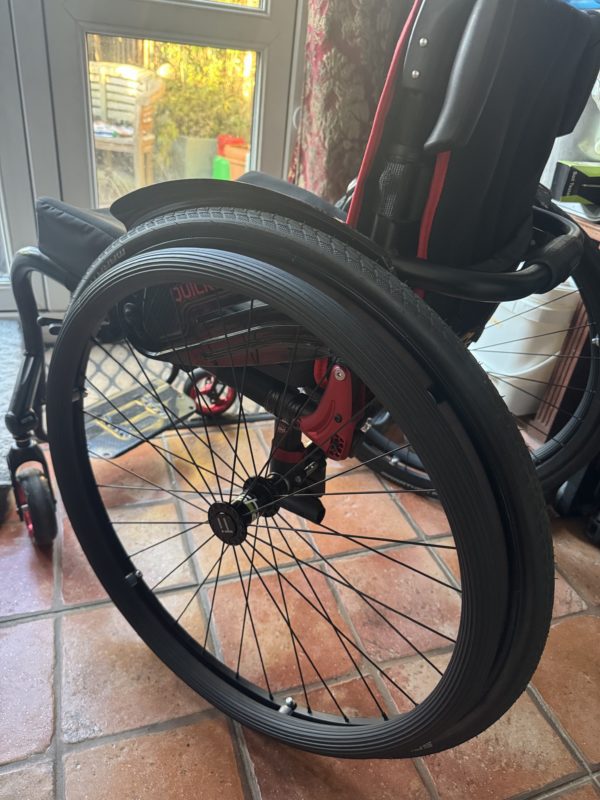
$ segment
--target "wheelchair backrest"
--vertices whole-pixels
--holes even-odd
[[[556,138],[571,131],[580,117],[600,67],[600,16],[577,11],[562,0],[415,0],[402,32],[386,82],[348,216],[348,222],[398,255],[415,256],[459,268],[486,261],[503,272],[516,267],[530,244],[532,232],[532,208],[539,180]]]

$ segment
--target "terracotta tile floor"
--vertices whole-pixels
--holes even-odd
[[[51,556],[35,550],[13,513],[0,532],[0,800],[267,800],[334,800],[470,800],[566,797],[572,800],[600,800],[600,551],[584,541],[578,521],[554,522],[557,566],[555,618],[547,649],[530,688],[501,721],[480,737],[452,751],[412,761],[338,761],[298,752],[234,725],[183,684],[152,654],[110,603],[86,561],[69,524],[61,513],[61,532]],[[361,551],[360,538],[370,532],[361,521],[370,498],[363,494],[342,512],[332,509],[328,520],[353,534],[345,545],[305,524],[305,538],[295,550],[300,559],[310,559],[316,546],[370,593],[383,583],[387,592],[417,590],[420,605],[410,613],[445,620],[444,635],[453,635],[459,612],[457,596],[446,582],[459,575],[453,551],[440,549],[434,558],[419,542],[449,543],[447,521],[435,502],[418,496],[382,497],[382,517],[395,531],[392,543],[408,568],[402,585],[388,577],[393,561],[378,566],[372,553]],[[394,637],[387,618],[362,604],[340,583],[313,573],[314,603],[302,620],[301,638],[324,665],[325,677],[336,676],[336,698],[348,716],[372,714],[374,702],[406,708],[407,699],[391,685],[369,678],[371,696],[355,692],[358,680],[344,674],[339,645],[322,619],[325,613],[335,621],[340,636],[358,635],[370,657],[390,661],[390,675],[417,698],[432,686],[437,673]],[[198,521],[197,509],[188,503],[180,517],[174,502],[159,502],[152,485],[103,461],[97,467],[98,481],[110,487],[105,494],[128,547],[143,552],[144,577],[149,580],[183,559],[181,539],[156,547],[178,519],[180,526]],[[310,682],[312,666],[302,652],[294,664],[285,622],[266,598],[282,590],[264,557],[252,591],[254,615],[270,632],[262,654],[275,688],[289,686],[288,674],[298,667]],[[238,611],[248,584],[248,556],[240,551],[238,564],[230,555],[222,565],[224,584],[206,591],[222,655],[234,660],[242,620]],[[186,615],[186,627],[202,641],[206,631],[206,608],[192,602],[198,575],[206,574],[220,553],[212,543],[164,582],[162,598],[166,608]],[[297,613],[294,590],[306,577],[290,557],[285,531],[264,526],[261,536],[271,538],[279,563],[285,564],[290,614]],[[430,652],[434,666],[446,665],[445,640],[414,624],[409,639]],[[341,476],[338,485],[372,491],[383,485],[369,472]],[[184,499],[191,483],[203,492],[195,474],[184,464],[171,483]],[[261,679],[260,660],[250,641],[241,658],[244,674]],[[313,689],[308,695],[324,710],[336,711],[324,689]],[[146,455],[141,447],[122,461],[136,471]],[[146,477],[161,483],[170,468],[156,463]],[[420,584],[422,571],[438,577],[439,584]],[[238,568],[246,574],[244,588],[235,579]],[[196,529],[189,534],[193,546],[202,542]],[[134,509],[142,488],[145,503]]]

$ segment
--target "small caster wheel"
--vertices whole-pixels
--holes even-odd
[[[57,534],[57,523],[55,509],[55,503],[49,483],[43,472],[33,468],[27,468],[18,473],[16,477],[16,497],[17,507],[21,518],[25,524],[34,543],[38,546],[44,548],[50,547]]]
[[[236,399],[236,390],[224,384],[213,375],[204,369],[195,369],[184,385],[184,393],[194,401],[198,413],[208,417],[216,417],[228,411],[233,405]]]

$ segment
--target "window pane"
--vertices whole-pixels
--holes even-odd
[[[196,177],[235,179],[247,169],[252,140],[252,129],[257,63],[256,52],[93,34],[89,34],[87,44],[98,203],[102,208],[134,188],[166,180]]]

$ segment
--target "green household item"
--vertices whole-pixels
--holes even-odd
[[[565,203],[579,203],[583,205],[600,205],[600,162],[582,162],[560,161],[557,164],[552,185],[552,194],[555,199]]]
[[[231,169],[229,160],[223,156],[218,155],[214,157],[212,167],[212,178],[220,180],[230,180],[231,176]]]

